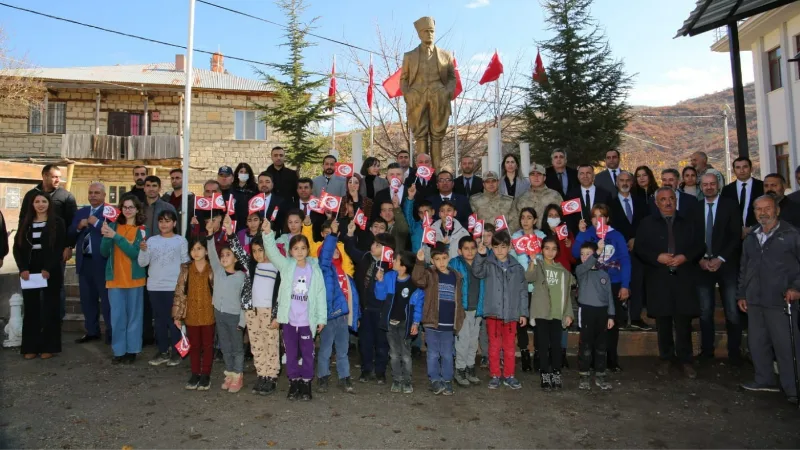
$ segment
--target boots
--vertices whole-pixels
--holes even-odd
[[[259,391],[259,395],[268,395],[272,394],[276,391],[277,385],[277,380],[274,378],[266,377],[263,385],[261,390]]]
[[[523,372],[530,372],[532,369],[532,365],[531,356],[529,350],[526,349],[521,351],[521,368]]]
[[[312,398],[312,381],[310,380],[306,381],[302,380],[298,380],[299,383],[300,395],[299,399],[303,401],[310,401]]]
[[[466,369],[457,369],[455,373],[455,380],[460,386],[465,387],[469,387],[470,383],[467,379]]]
[[[469,383],[477,385],[481,383],[481,381],[476,375],[475,368],[476,367],[472,366],[466,368],[466,377],[469,382]]]
[[[297,400],[299,393],[299,386],[302,381],[300,380],[290,380],[290,386],[289,391],[287,397],[288,400],[292,401]]]
[[[552,389],[551,378],[551,374],[549,373],[541,373],[540,378],[541,376],[541,383],[540,385],[542,390],[546,391],[550,391]]]

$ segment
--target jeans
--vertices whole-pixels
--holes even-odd
[[[243,334],[238,328],[240,317],[238,314],[228,314],[215,309],[214,312],[216,324],[216,330],[218,335],[220,348],[222,352],[226,371],[239,374],[243,373],[244,359]]]
[[[160,353],[166,353],[176,343],[181,339],[181,331],[175,325],[171,315],[174,296],[174,291],[147,291],[152,308],[155,324],[154,328],[156,337],[157,348]]]
[[[736,298],[737,282],[737,272],[731,268],[720,272],[710,272],[702,271],[698,278],[697,287],[697,292],[701,308],[700,322],[701,330],[701,349],[704,354],[714,355],[715,341],[715,326],[714,322],[715,300],[714,286],[718,283],[725,316],[728,341],[728,356],[739,356],[742,342],[742,331],[740,323],[740,316]]]
[[[128,353],[136,354],[142,352],[142,325],[144,286],[135,288],[112,288],[108,289],[111,314],[111,322],[114,332],[112,336],[112,348],[114,356],[123,356]]]
[[[320,343],[317,361],[317,374],[318,378],[322,378],[331,374],[330,367],[330,362],[332,351],[335,345],[336,354],[337,374],[339,379],[343,379],[350,376],[350,370],[348,354],[349,346],[349,334],[348,319],[347,314],[333,319],[329,319],[326,325],[320,334]]]
[[[441,331],[431,328],[425,328],[425,334],[427,353],[427,370],[430,381],[452,381],[454,373],[454,336],[453,331]]]
[[[456,369],[462,370],[468,367],[473,367],[475,363],[475,359],[477,351],[480,331],[482,322],[482,317],[476,317],[476,310],[471,311],[466,311],[466,315],[461,329],[456,337]]]
[[[389,325],[389,329],[387,333],[387,337],[389,345],[389,353],[392,371],[393,381],[398,382],[411,382],[412,367],[411,348],[411,339],[406,338],[407,325],[405,321],[401,321],[398,325]]]
[[[380,319],[380,312],[376,311],[366,310],[361,317],[358,331],[359,337],[359,347],[361,355],[362,366],[361,368],[362,372],[373,372],[379,375],[384,375],[387,367],[389,350],[386,331],[381,329],[379,325]]]
[[[105,286],[105,276],[103,271],[96,271],[93,273],[79,274],[79,285],[81,309],[84,316],[84,327],[87,336],[101,336],[99,320],[101,310],[106,326],[106,336],[111,336],[112,328],[108,290]],[[85,272],[90,272],[86,267],[88,261],[84,255],[83,263]]]

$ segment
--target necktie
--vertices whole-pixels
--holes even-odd
[[[91,235],[87,228],[87,233],[85,234],[82,247],[82,251],[83,255],[92,255],[91,242]],[[96,208],[90,208],[90,216],[93,216],[97,210]]]
[[[616,170],[611,170],[610,172],[611,174],[612,182],[615,186],[616,184]]]
[[[559,182],[559,183],[562,187],[563,190],[563,174],[561,173],[557,173],[558,178]]]
[[[706,254],[709,256],[713,255],[712,250],[713,219],[713,207],[714,203],[708,203],[708,211],[706,219],[705,234],[706,250]]]
[[[624,201],[625,205],[624,205],[626,217],[631,224],[633,220],[633,213],[632,208],[630,204],[630,199],[625,197]]]
[[[308,209],[308,203],[306,202],[302,202],[304,214],[305,213],[307,216],[309,212]]]
[[[590,215],[591,215],[591,208],[592,208],[590,196],[590,191],[587,189],[585,192],[585,207],[584,211],[588,210]]]
[[[740,211],[744,216],[745,210],[745,205],[747,196],[746,193],[746,184],[748,183],[744,183],[743,182],[739,200]]]
[[[668,244],[667,253],[671,254],[675,254],[675,239],[673,229],[673,223],[674,217],[670,216],[665,218],[667,224]],[[676,268],[670,266],[669,272],[674,274],[676,272]]]
[[[469,195],[471,190],[470,188],[471,178],[465,178],[465,188],[467,195]]]

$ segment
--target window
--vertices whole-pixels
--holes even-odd
[[[787,181],[790,185],[792,179],[790,175],[791,171],[790,166],[788,148],[788,144],[775,145],[776,172],[784,176]]]
[[[66,102],[49,102],[47,109],[47,129],[43,132],[54,134],[65,134],[66,130]],[[42,111],[41,107],[31,107],[29,117],[29,133],[43,134]]]
[[[767,53],[768,58],[769,84],[770,91],[773,91],[782,87],[781,72],[781,48],[777,47]]]
[[[140,113],[118,112],[109,112],[108,117],[108,121],[107,134],[111,136],[135,136],[144,135],[144,115]],[[152,127],[152,120],[148,120],[148,136]]]
[[[264,116],[264,111],[240,110],[235,110],[235,140],[266,140],[266,125],[263,120]]]

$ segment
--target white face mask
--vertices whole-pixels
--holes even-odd
[[[552,218],[548,217],[547,220],[548,225],[552,228],[556,227],[557,226],[561,223],[561,219],[559,218]]]
[[[245,182],[249,180],[249,174],[245,173],[240,173],[239,175],[238,173],[238,178],[240,181]]]

